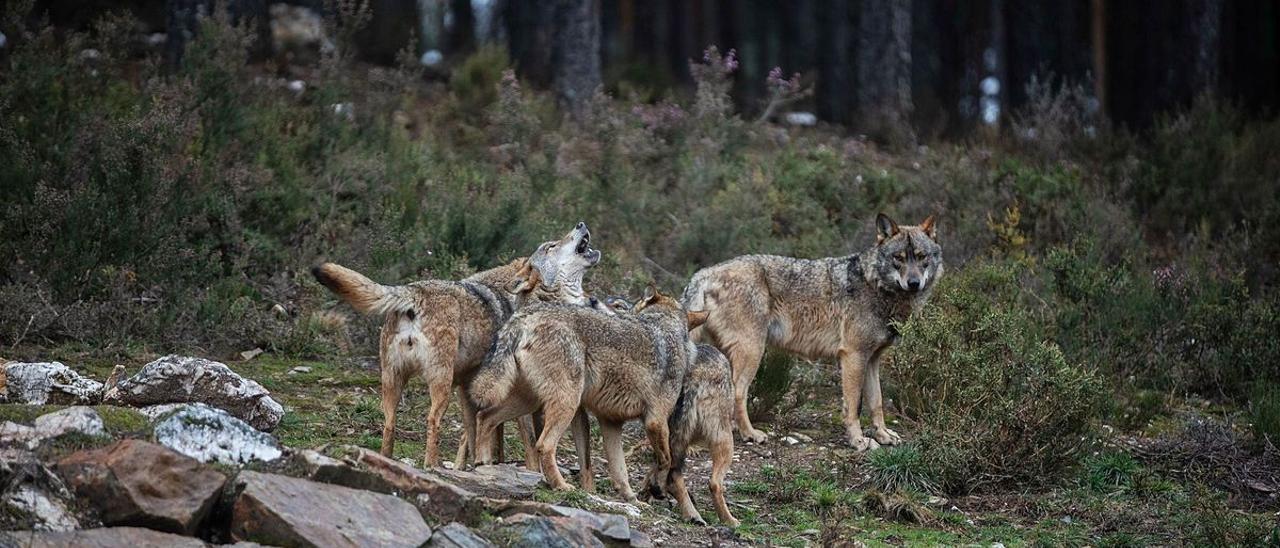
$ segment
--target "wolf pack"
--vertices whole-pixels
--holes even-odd
[[[651,286],[635,301],[622,296],[594,297],[584,289],[585,274],[602,259],[582,221],[560,239],[542,243],[530,255],[457,281],[432,280],[386,286],[343,266],[326,262],[311,270],[318,281],[360,313],[384,317],[380,338],[381,405],[384,416],[381,453],[390,456],[394,447],[397,408],[410,378],[423,378],[430,394],[424,466],[440,466],[439,442],[442,419],[455,389],[464,427],[455,461],[457,466],[504,461],[504,423],[515,422],[524,447],[525,466],[541,473],[551,489],[572,490],[557,464],[556,449],[570,428],[577,452],[580,488],[593,492],[590,416],[597,420],[609,477],[619,497],[629,501],[672,496],[685,519],[706,525],[689,497],[683,473],[690,448],[707,447],[712,463],[709,488],[721,524],[738,527],[726,501],[724,481],[732,463],[735,426],[744,442],[765,443],[768,436],[753,426],[747,412],[749,390],[767,346],[811,359],[839,363],[845,437],[857,452],[900,443],[901,436],[886,426],[880,382],[881,362],[898,335],[896,326],[924,303],[943,272],[942,254],[932,215],[917,225],[899,225],[882,213],[875,218],[875,244],[860,253],[837,257],[809,259],[747,254],[695,272],[679,299]],[[640,420],[654,459],[637,495],[631,487],[623,444],[623,425]],[[864,432],[858,412],[870,414],[870,431]]]

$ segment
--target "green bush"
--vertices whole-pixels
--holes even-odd
[[[1249,404],[1250,418],[1256,440],[1266,440],[1273,444],[1280,444],[1280,385],[1272,383],[1264,383],[1255,390]]]
[[[773,416],[789,391],[793,380],[794,357],[785,351],[769,348],[763,357],[755,378],[751,385],[749,401],[749,412],[752,417],[758,417],[763,420]]]
[[[1100,414],[1102,382],[1092,371],[1068,361],[1060,348],[1049,339],[1042,313],[1029,305],[1020,278],[1029,275],[1025,269],[1005,263],[970,264],[964,271],[945,277],[928,305],[902,328],[902,338],[892,357],[897,399],[905,414],[920,422],[919,447],[928,462],[938,471],[940,486],[950,492],[964,491],[985,483],[1009,480],[1041,480],[1076,459],[1087,443],[1095,418]]]
[[[887,492],[910,491],[924,493],[936,492],[937,488],[934,473],[921,450],[912,444],[893,447],[886,447],[868,454],[866,464],[870,474],[870,483],[878,489]]]
[[[1080,481],[1082,485],[1096,492],[1107,493],[1130,490],[1134,486],[1135,477],[1140,471],[1141,467],[1137,460],[1127,453],[1121,452],[1107,452],[1090,456],[1083,461]]]

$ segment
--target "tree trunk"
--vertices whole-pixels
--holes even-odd
[[[855,57],[855,126],[876,139],[896,144],[908,144],[915,141],[909,118],[912,109],[911,90],[911,0],[867,0],[859,4]]]
[[[817,71],[815,99],[819,116],[828,121],[845,125],[853,120],[850,99],[853,95],[853,76],[851,55],[852,43],[851,7],[849,0],[818,0],[819,24]]]
[[[555,31],[552,57],[554,90],[561,105],[573,113],[578,113],[601,85],[601,63],[600,36],[601,28],[599,0],[557,0],[555,8]]]
[[[1196,95],[1216,92],[1218,88],[1221,44],[1221,34],[1223,14],[1223,0],[1191,0],[1186,6],[1190,37],[1191,56],[1193,61],[1189,84],[1192,93]]]

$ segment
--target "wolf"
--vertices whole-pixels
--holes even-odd
[[[768,436],[752,427],[746,408],[748,392],[767,344],[812,359],[834,359],[840,364],[843,402],[843,420],[849,444],[859,452],[901,442],[901,436],[885,426],[880,380],[881,357],[898,336],[894,324],[904,320],[925,302],[944,270],[942,252],[932,215],[916,226],[901,226],[881,212],[875,220],[876,242],[868,250],[852,255],[812,260],[763,255],[745,255],[696,272],[684,291],[682,301],[687,310],[708,312],[707,320],[694,334],[695,341],[711,343],[725,353],[732,364],[736,423],[743,440],[763,443]],[[864,436],[858,416],[860,399],[871,415],[872,438]]]
[[[707,344],[697,344],[685,371],[680,396],[668,421],[671,466],[669,470],[653,470],[647,477],[640,491],[645,498],[659,498],[669,493],[675,498],[684,518],[703,526],[707,525],[693,504],[684,481],[683,470],[689,448],[696,444],[707,447],[711,452],[712,466],[709,488],[721,523],[735,528],[741,524],[730,512],[725,499],[724,480],[733,459],[733,392],[731,364],[719,350]],[[632,305],[622,296],[609,296],[601,303],[616,313],[626,313],[632,311]],[[689,330],[695,329],[706,321],[706,312],[687,313]]]
[[[621,436],[624,421],[642,419],[655,455],[655,471],[670,467],[669,434],[667,422],[679,397],[684,373],[695,348],[689,337],[687,315],[677,300],[650,288],[631,314],[604,312],[592,307],[556,303],[528,307],[516,313],[499,333],[493,349],[467,388],[477,410],[477,462],[490,462],[492,430],[498,424],[542,409],[545,424],[533,448],[541,459],[541,470],[548,484],[556,490],[572,489],[556,468],[555,447],[580,407],[595,415],[600,425],[610,478],[624,500],[637,501],[628,481]]]
[[[439,466],[439,428],[452,388],[479,366],[499,329],[521,303],[513,291],[532,269],[567,302],[585,303],[582,281],[585,271],[599,263],[601,253],[590,247],[590,231],[585,223],[580,222],[559,240],[544,242],[531,255],[458,281],[430,280],[399,286],[382,285],[355,271],[332,263],[321,264],[311,270],[316,279],[361,313],[385,315],[380,337],[381,403],[384,419],[381,453],[389,457],[393,450],[397,407],[406,384],[412,376],[421,375],[428,385],[431,402],[427,422],[428,430],[424,459],[424,466]],[[469,399],[460,388],[464,425],[471,425]]]

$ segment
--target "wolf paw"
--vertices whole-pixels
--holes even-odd
[[[708,524],[701,516],[696,515],[686,518],[692,523],[707,528]]]
[[[872,436],[880,445],[896,445],[902,443],[902,437],[894,431],[887,428],[883,428],[873,431]]]
[[[748,442],[758,444],[764,444],[769,436],[762,431],[752,428],[752,429],[741,431],[741,436],[744,442]]]
[[[722,519],[722,523],[726,526],[732,528],[737,528],[741,525],[740,521],[735,518],[731,517],[727,519]]]
[[[863,452],[879,448],[880,444],[874,439],[863,436],[858,436],[849,438],[849,444],[856,452]]]

